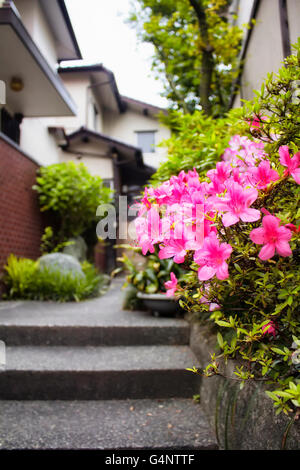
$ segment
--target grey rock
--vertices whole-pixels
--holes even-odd
[[[83,238],[80,236],[72,238],[71,237],[68,241],[68,242],[72,242],[72,244],[65,246],[63,250],[63,253],[70,255],[74,257],[79,261],[81,262],[86,260],[87,256],[87,245]]]
[[[84,274],[82,270],[81,266],[79,262],[75,257],[68,254],[62,253],[51,253],[43,256],[39,258],[39,269],[47,268],[49,270],[58,270],[62,273],[67,274],[71,273],[79,277],[84,277]]]

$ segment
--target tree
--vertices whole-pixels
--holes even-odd
[[[136,28],[138,37],[143,41],[153,44],[155,49],[152,65],[158,76],[163,79],[165,90],[164,94],[173,104],[175,109],[182,109],[185,113],[192,112],[196,109],[202,109],[206,115],[221,116],[227,110],[232,81],[237,72],[238,55],[241,43],[242,31],[227,20],[229,0],[134,0],[129,20]]]

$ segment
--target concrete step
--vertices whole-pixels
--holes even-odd
[[[138,345],[187,345],[189,341],[189,324],[181,318],[156,318],[144,312],[134,312],[122,310],[119,297],[114,286],[110,292],[102,297],[78,303],[73,302],[67,303],[28,301],[8,301],[0,303],[0,339],[8,345],[61,345],[80,346],[89,345],[93,346]],[[115,296],[115,304],[110,303]]]
[[[0,373],[0,399],[17,400],[91,400],[155,398],[169,398],[173,397],[190,398],[199,391],[199,377],[185,369],[197,365],[197,360],[188,346],[126,346],[104,347],[30,346],[12,346],[6,348],[6,370]]]
[[[103,449],[107,450],[144,449],[159,449],[168,450],[172,449],[207,450],[217,449],[217,445],[201,407],[192,400],[185,399],[152,400],[144,399],[138,400],[78,401],[0,401],[1,416],[0,425],[0,449]]]

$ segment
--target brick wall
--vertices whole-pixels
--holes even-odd
[[[17,255],[34,259],[40,256],[39,245],[44,226],[43,219],[40,213],[37,197],[35,193],[31,188],[35,181],[38,164],[29,157],[22,153],[17,146],[2,134],[0,134],[0,273],[2,270],[7,258],[10,253]]]

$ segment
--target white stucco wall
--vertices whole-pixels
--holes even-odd
[[[254,2],[254,0],[236,0],[234,4],[234,8],[236,12],[237,16],[237,18],[235,24],[241,28],[243,28],[246,33],[247,27],[246,25],[250,22],[249,21]]]
[[[74,161],[76,163],[84,163],[87,168],[91,174],[95,176],[99,176],[103,179],[113,179],[113,167],[112,160],[108,158],[93,157],[87,156],[83,156],[79,160],[77,154],[71,154],[61,151],[60,156],[60,162]]]
[[[33,157],[42,165],[48,165],[59,162],[59,150],[53,137],[48,132],[49,118],[26,118],[22,120],[21,129],[20,147],[26,152]]]
[[[246,57],[242,78],[240,92],[235,99],[233,107],[241,106],[240,98],[249,99],[253,99],[253,90],[260,89],[261,85],[266,78],[268,73],[272,72],[276,73],[283,65],[283,54],[281,32],[279,6],[278,1],[270,0],[262,0],[260,4],[255,24],[248,47]],[[291,45],[295,43],[300,35],[300,0],[287,0],[288,19]],[[239,0],[238,17],[237,24],[241,26],[244,23],[248,21],[253,4],[253,0]]]
[[[79,127],[84,126],[101,133],[103,128],[102,121],[102,112],[101,108],[97,102],[91,89],[88,88],[91,82],[89,77],[87,74],[71,73],[61,74],[61,78],[64,84],[76,105],[77,107],[77,115],[72,117],[59,117],[54,120],[55,125],[65,127],[67,134],[76,131]],[[97,105],[98,113],[96,125],[94,125],[93,112],[93,103]]]
[[[57,58],[55,39],[49,27],[44,14],[39,4],[38,0],[13,0],[20,14],[23,24],[31,36],[37,46],[48,62],[50,66],[54,69],[56,68]]]
[[[139,131],[155,131],[155,152],[144,154],[144,162],[149,165],[157,168],[161,161],[163,161],[166,157],[166,148],[156,146],[160,143],[160,142],[170,137],[170,130],[166,127],[159,123],[157,119],[150,116],[146,116],[142,114],[129,109],[125,113],[117,115],[111,111],[105,110],[103,117],[103,132],[112,137],[135,146],[138,146],[137,133]]]
[[[270,72],[277,72],[282,65],[283,59],[283,55],[280,28],[280,21],[278,3],[274,6],[274,0],[263,0],[260,4],[256,21],[248,47],[241,85],[241,97],[244,99],[253,99],[253,90],[260,89],[262,83]]]
[[[298,0],[288,0],[287,2],[288,18],[289,26],[290,38],[291,44],[296,44],[297,40],[300,35],[300,1]]]

